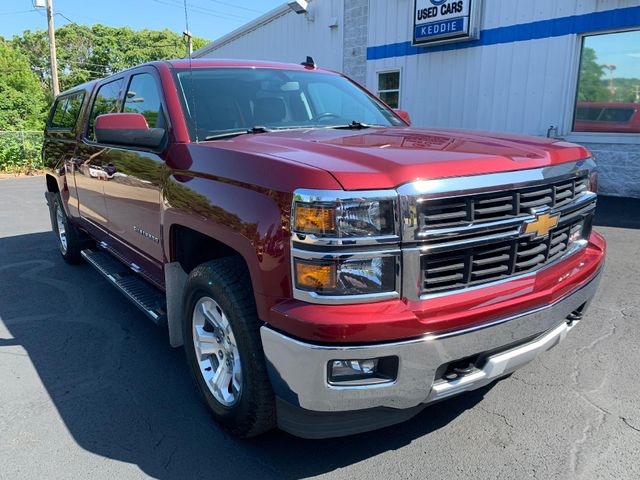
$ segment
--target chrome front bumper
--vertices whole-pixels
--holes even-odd
[[[330,346],[315,345],[290,338],[266,326],[261,327],[261,335],[271,381],[277,397],[293,406],[316,412],[341,412],[386,407],[397,409],[409,409],[418,405],[432,403],[462,392],[479,388],[510,373],[534,359],[537,355],[551,348],[561,341],[577,322],[567,324],[566,317],[581,307],[585,308],[595,293],[602,274],[602,268],[588,283],[552,304],[463,330],[433,335],[407,341],[373,345],[345,346],[338,345]],[[329,361],[339,359],[364,359],[397,355],[400,361],[396,381],[381,384],[361,386],[338,386],[329,384],[327,370]],[[495,350],[500,353],[489,354],[480,369],[452,381],[435,378],[439,367],[454,361]],[[504,346],[518,345],[504,351]]]

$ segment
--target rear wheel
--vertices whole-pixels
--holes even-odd
[[[190,273],[185,290],[185,305],[184,328],[185,352],[199,390],[214,419],[240,437],[256,436],[275,427],[274,396],[268,379],[263,351],[259,333],[260,323],[257,316],[250,280],[243,261],[238,257],[227,257],[200,265]]]
[[[82,258],[80,253],[83,245],[81,235],[77,228],[73,224],[69,222],[64,209],[61,196],[57,193],[50,207],[52,210],[52,217],[54,221],[53,228],[56,237],[59,250],[64,260],[69,263],[74,264],[81,262]]]

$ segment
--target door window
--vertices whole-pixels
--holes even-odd
[[[160,96],[157,84],[153,76],[147,73],[132,76],[126,96],[123,111],[130,113],[138,113],[144,116],[150,128],[164,128],[164,117],[162,112]]]
[[[120,96],[123,84],[123,79],[119,79],[102,85],[99,89],[95,97],[89,121],[87,133],[87,138],[93,141],[96,141],[94,129],[96,116],[112,113],[118,113],[120,108]]]

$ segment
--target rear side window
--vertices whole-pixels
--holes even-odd
[[[123,84],[123,79],[119,79],[103,85],[99,88],[95,98],[89,120],[89,124],[86,137],[95,142],[95,134],[94,130],[95,120],[97,116],[110,113],[118,113],[120,106],[120,96]]]
[[[83,92],[77,92],[77,93],[58,98],[55,102],[48,126],[52,129],[73,130],[76,124],[83,102],[85,93]]]
[[[161,103],[159,91],[155,79],[151,74],[144,73],[132,76],[126,96],[123,111],[130,113],[138,113],[144,116],[150,128],[164,128],[164,118],[161,109]]]

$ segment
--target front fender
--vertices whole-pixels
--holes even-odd
[[[236,251],[244,258],[249,270],[259,312],[267,313],[268,309],[258,297],[286,298],[291,296],[289,253],[289,217],[292,195],[250,185],[241,185],[203,177],[189,177],[169,178],[164,193],[163,223],[164,253],[168,263],[176,260],[169,241],[172,226],[179,225],[190,228],[226,245]]]

